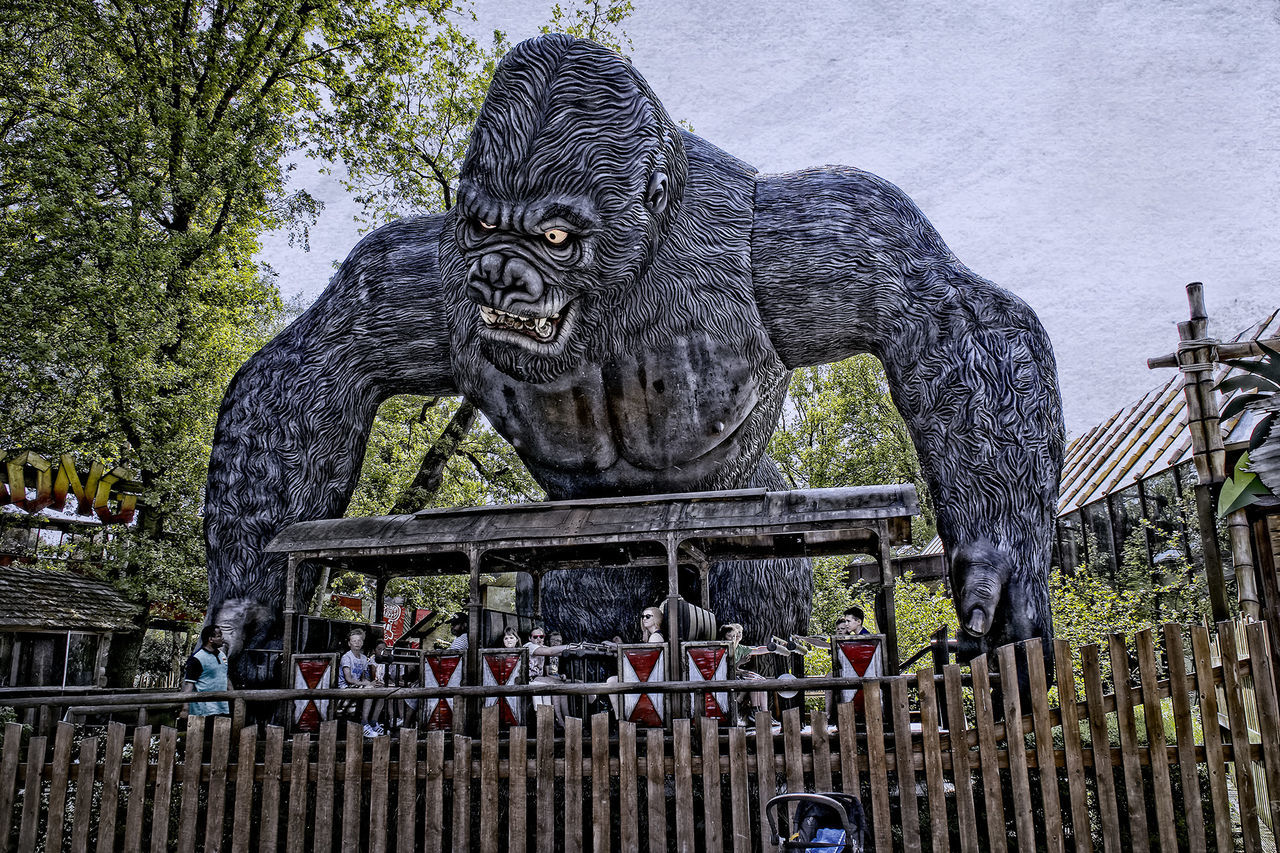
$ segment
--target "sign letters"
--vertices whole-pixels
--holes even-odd
[[[94,515],[103,523],[131,523],[134,517],[140,485],[132,480],[135,475],[118,465],[109,470],[99,461],[93,461],[86,477],[82,478],[70,453],[64,453],[54,462],[28,449],[8,459],[0,468],[0,506],[11,504],[33,515],[48,507],[60,511],[66,507],[68,494],[75,495],[76,513],[82,516]]]

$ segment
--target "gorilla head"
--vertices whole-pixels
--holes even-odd
[[[455,330],[465,341],[474,331],[485,359],[520,381],[546,382],[572,369],[627,321],[615,310],[619,289],[637,286],[679,208],[688,165],[679,131],[638,73],[623,59],[594,43],[554,34],[522,43],[507,55],[499,66],[476,125],[460,177],[454,238],[466,273],[449,283]]]

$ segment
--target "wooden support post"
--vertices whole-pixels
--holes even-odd
[[[1254,620],[1260,619],[1262,614],[1256,579],[1255,569],[1250,538],[1250,530],[1246,510],[1242,508],[1234,511],[1228,515],[1229,537],[1234,572],[1237,580],[1238,594],[1242,615]]]
[[[680,600],[678,570],[679,544],[675,537],[668,535],[666,543],[668,592],[666,606],[667,623],[665,627],[665,639],[668,647],[666,657],[667,679],[674,681],[681,680],[681,662],[679,629],[679,604]],[[671,699],[678,698],[670,695],[667,702],[668,710],[672,708]]]
[[[878,547],[877,558],[881,573],[881,586],[876,596],[876,607],[879,632],[885,636],[884,656],[885,660],[885,675],[898,675],[900,666],[899,648],[896,627],[896,615],[894,593],[896,578],[891,554],[888,522],[880,520],[877,531]]]
[[[288,565],[285,582],[284,619],[283,632],[281,678],[280,686],[286,689],[292,686],[293,673],[292,668],[292,655],[294,651],[294,625],[296,609],[295,598],[295,589],[296,577],[300,561],[295,554],[290,554],[288,558]]]
[[[1277,575],[1276,550],[1275,545],[1280,538],[1280,530],[1276,531],[1275,540],[1267,516],[1258,514],[1252,516],[1252,540],[1254,562],[1263,588],[1263,619],[1269,624],[1267,632],[1276,682],[1280,685],[1280,579]],[[1272,519],[1279,523],[1280,519]]]
[[[1190,320],[1179,324],[1178,365],[1184,376],[1184,390],[1188,412],[1188,427],[1191,433],[1193,457],[1198,480],[1195,490],[1202,553],[1214,621],[1222,621],[1229,618],[1222,562],[1216,536],[1216,495],[1225,477],[1225,451],[1222,440],[1217,401],[1213,387],[1213,368],[1217,358],[1216,341],[1207,338],[1207,316],[1201,283],[1193,282],[1186,287],[1190,309]]]
[[[468,612],[468,642],[462,683],[468,686],[480,684],[479,650],[486,643],[481,633],[482,604],[480,600],[480,578],[481,556],[479,549],[472,547],[467,549],[470,570]],[[454,732],[458,733],[466,731],[467,721],[479,719],[480,699],[476,697],[469,697],[464,701],[459,701],[459,697],[454,698]],[[535,574],[535,602],[537,594],[539,577]]]
[[[375,577],[375,613],[374,624],[382,624],[384,621],[385,592],[388,580],[385,575],[380,574]]]
[[[949,636],[949,627],[944,623],[932,636],[933,644],[931,655],[933,663],[933,672],[941,675],[950,661]],[[940,682],[935,685],[936,703],[942,727],[947,728],[949,717],[949,711],[947,706],[944,685]],[[920,689],[924,690],[923,684]]]
[[[533,610],[532,614],[534,621],[540,623],[542,618],[542,593],[541,586],[543,574],[541,567],[536,567],[530,566],[526,568],[532,585],[532,606]]]

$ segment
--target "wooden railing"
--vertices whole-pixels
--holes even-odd
[[[247,726],[237,732],[230,718],[192,719],[185,730],[111,723],[103,733],[59,722],[51,738],[7,725],[0,761],[0,850],[482,850],[773,850],[763,806],[779,791],[845,790],[861,797],[871,821],[868,849],[887,850],[1233,850],[1237,836],[1245,851],[1270,849],[1260,816],[1280,817],[1280,803],[1262,798],[1255,777],[1280,792],[1280,711],[1265,625],[1222,623],[1214,636],[1205,627],[1168,626],[1077,650],[1055,642],[1052,686],[1038,642],[1000,649],[994,660],[862,682],[863,703],[786,711],[776,728],[764,714],[745,727],[678,719],[667,729],[639,729],[601,714],[558,730],[544,708],[532,726],[500,729],[495,709],[486,709],[476,736],[403,728],[394,737],[362,738],[358,728],[326,722],[318,736]],[[1050,686],[1069,701],[1051,704]]]

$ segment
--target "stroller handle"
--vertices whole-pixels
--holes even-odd
[[[778,795],[770,799],[766,805],[765,811],[770,827],[771,835],[780,842],[785,844],[785,840],[779,835],[776,817],[776,809],[791,803],[808,802],[818,803],[834,810],[839,817],[847,839],[853,839],[857,830],[850,824],[847,808],[843,800],[853,803],[858,802],[852,795],[834,792],[822,794],[816,793],[798,792]]]

